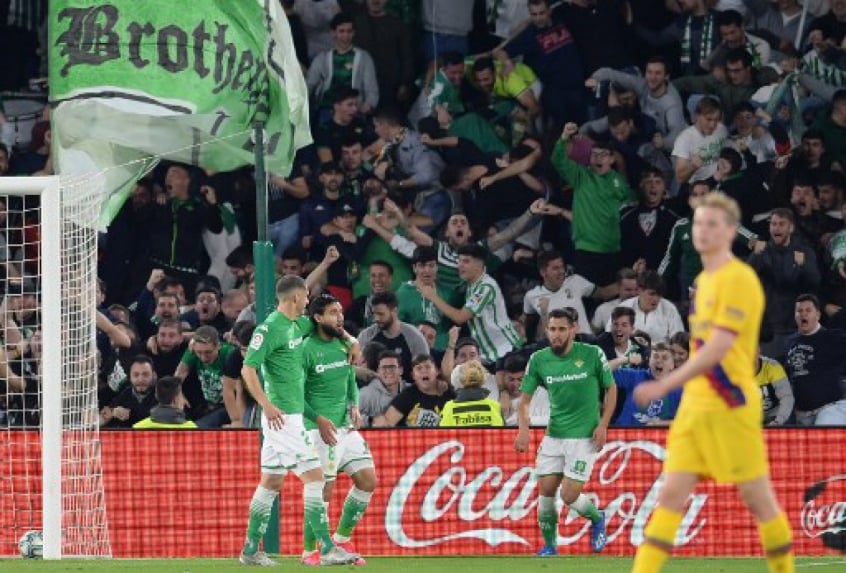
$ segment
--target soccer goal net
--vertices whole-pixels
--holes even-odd
[[[29,530],[44,531],[44,557],[110,557],[97,413],[98,356],[96,332],[97,280],[97,224],[102,196],[91,182],[53,177],[0,178],[0,348],[0,556],[18,554],[18,540]]]

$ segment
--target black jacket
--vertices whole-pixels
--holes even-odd
[[[108,427],[113,428],[130,428],[139,421],[149,416],[151,410],[157,403],[155,397],[155,393],[152,388],[147,393],[140,401],[134,392],[131,385],[119,393],[110,403],[110,407],[114,408],[119,407],[127,408],[130,412],[130,416],[126,421],[122,421],[115,418],[109,422]]]
[[[193,197],[184,201],[170,199],[163,206],[155,203],[147,207],[146,215],[149,219],[149,254],[151,261],[164,267],[185,270],[199,271],[203,252],[202,232],[205,228],[214,233],[219,233],[224,229],[219,207],[210,205],[204,200]]]
[[[785,334],[795,330],[794,303],[797,296],[805,292],[815,292],[820,284],[821,276],[814,251],[804,243],[793,237],[788,246],[777,246],[770,240],[762,253],[750,255],[748,261],[758,274],[763,285],[767,301],[761,337],[766,340],[768,334]],[[803,253],[805,259],[804,264],[798,265],[795,260],[797,252]]]
[[[620,224],[623,265],[630,267],[640,258],[646,259],[648,269],[658,269],[666,251],[674,225],[679,219],[678,215],[663,205],[653,208],[639,204],[624,211],[621,216]]]
[[[796,333],[787,338],[785,367],[789,378],[794,387],[795,409],[804,412],[816,410],[828,404],[841,400],[843,396],[841,381],[846,373],[846,354],[843,350],[846,346],[846,332],[821,328],[816,333],[808,335]]]

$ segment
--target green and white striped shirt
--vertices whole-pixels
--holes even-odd
[[[459,256],[456,248],[446,241],[442,241],[434,240],[433,245],[437,250],[437,257],[438,269],[437,284],[448,291],[450,296],[454,296],[461,291],[464,285],[458,273],[458,260]],[[475,243],[483,247],[488,251],[488,255],[485,264],[487,270],[495,272],[503,262],[494,254],[488,248],[486,239]]]
[[[508,316],[503,295],[496,281],[486,273],[476,281],[468,285],[465,306],[474,316],[468,323],[473,338],[478,342],[483,362],[489,364],[493,363],[513,350],[522,348],[525,342],[513,326]]]

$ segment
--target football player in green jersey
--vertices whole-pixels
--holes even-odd
[[[316,448],[304,425],[304,416],[318,422],[315,412],[304,402],[303,342],[313,329],[311,321],[302,314],[308,302],[308,289],[304,280],[296,276],[285,276],[276,285],[278,307],[254,332],[243,364],[242,377],[251,394],[262,408],[262,430],[264,439],[261,454],[262,475],[251,502],[247,538],[239,560],[243,565],[272,566],[277,564],[258,548],[268,524],[272,507],[288,471],[293,471],[304,483],[305,528],[310,528],[321,543],[321,565],[336,565],[353,563],[358,557],[335,545],[330,534],[323,496],[325,480]],[[322,419],[323,430],[332,433],[331,422]],[[258,377],[260,368],[263,381]]]
[[[536,474],[539,486],[538,519],[545,546],[538,552],[539,556],[557,555],[558,515],[555,497],[560,486],[563,503],[591,522],[591,545],[594,552],[600,552],[606,544],[605,517],[582,492],[583,485],[589,480],[596,457],[606,443],[608,426],[616,405],[617,391],[612,374],[602,350],[597,346],[575,342],[579,314],[575,309],[568,307],[549,311],[546,332],[550,346],[535,352],[531,355],[521,387],[522,395],[518,412],[519,429],[515,447],[518,452],[527,452],[530,439],[529,427],[530,421],[529,405],[536,389],[541,386],[547,390],[550,404],[550,421],[537,453]],[[600,389],[606,390],[603,408],[600,418]]]
[[[326,481],[324,500],[329,503],[338,471],[347,473],[354,483],[346,498],[341,516],[333,538],[336,545],[354,553],[350,540],[353,529],[365,513],[377,481],[372,457],[368,446],[358,431],[361,421],[358,405],[359,394],[354,371],[348,360],[348,350],[343,329],[344,315],[340,302],[330,294],[324,294],[311,301],[308,313],[314,323],[315,331],[306,341],[303,348],[303,361],[305,372],[305,401],[315,411],[318,420],[325,417],[336,430],[329,435],[322,433],[318,424],[307,419],[305,424],[316,446]],[[307,565],[320,565],[320,559],[316,537],[307,527],[304,532],[304,550],[302,562]],[[364,565],[364,560],[359,558],[355,564]]]

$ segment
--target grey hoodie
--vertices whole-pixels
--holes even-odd
[[[394,394],[390,393],[383,383],[379,378],[374,378],[369,384],[361,389],[359,393],[359,409],[363,419],[362,425],[366,427],[370,425],[370,418],[374,418],[383,415],[387,410],[393,400],[399,393],[410,385],[408,382],[400,381],[398,393]]]
[[[467,36],[473,27],[473,0],[423,0],[421,12],[423,27],[426,31],[442,34],[460,36]]]

